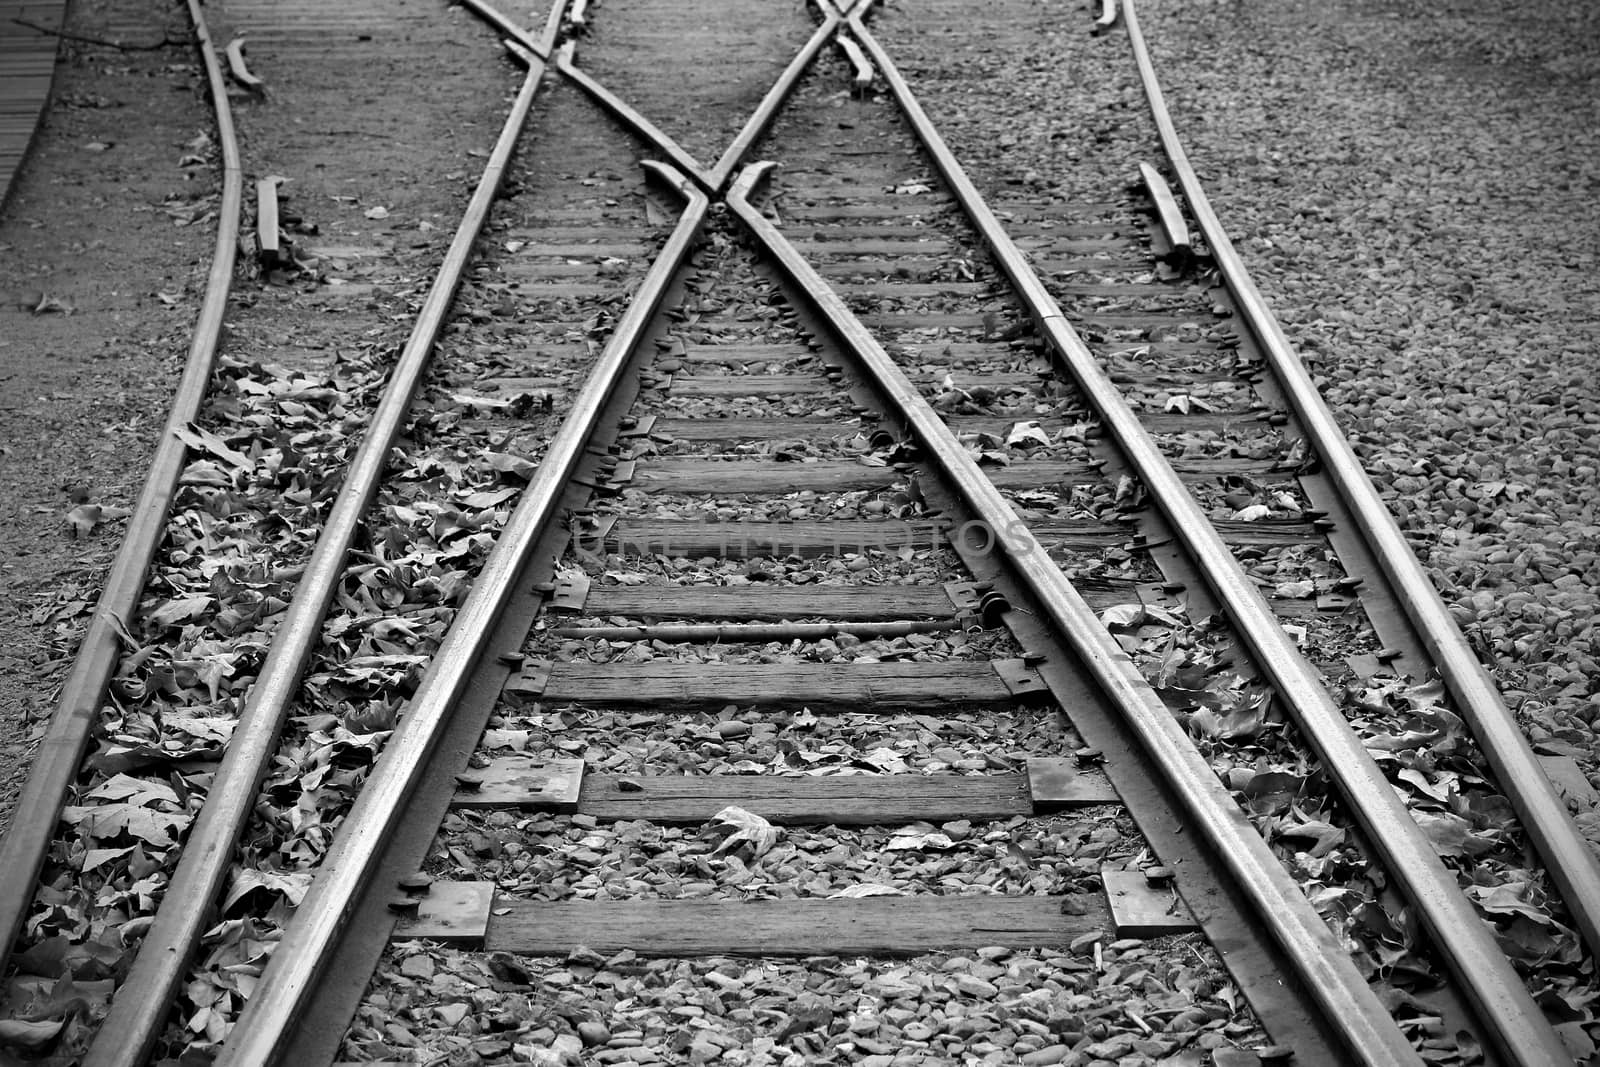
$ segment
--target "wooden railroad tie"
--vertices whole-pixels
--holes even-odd
[[[605,953],[628,948],[647,955],[908,955],[1000,945],[1016,948],[1069,948],[1119,937],[1148,938],[1197,928],[1163,868],[1153,873],[1109,871],[1103,874],[1103,896],[881,896],[724,902],[697,900],[578,901],[548,902],[496,898],[493,883],[407,880],[393,906],[399,915],[393,937],[438,939],[527,955],[561,955],[580,945]],[[705,823],[724,807],[737,804],[783,825],[877,825],[958,819],[995,820],[1120,801],[1098,766],[1066,758],[1030,757],[1024,772],[969,776],[900,774],[668,776],[585,775],[583,761],[511,755],[459,777],[454,807],[514,807],[585,814],[603,820],[646,819],[662,823]]]

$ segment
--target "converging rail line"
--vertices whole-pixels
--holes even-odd
[[[1096,12],[1097,49],[1112,49],[1124,24],[1167,161],[1085,181],[1097,199],[980,188],[896,59],[929,60],[897,33],[970,34],[962,4],[815,3],[811,20],[749,0],[706,14],[659,0],[554,5],[533,30],[481,0],[463,0],[523,72],[497,141],[381,386],[270,627],[203,783],[146,754],[151,806],[183,782],[182,846],[158,861],[133,953],[86,1034],[82,1063],[139,1065],[193,1046],[224,1064],[387,1058],[388,981],[401,974],[480,975],[446,1007],[409,1011],[405,1044],[425,1058],[710,1062],[757,1039],[788,1056],[1058,1063],[1077,1051],[1113,1059],[1116,1018],[1151,1058],[1188,1048],[1220,1062],[1559,1064],[1573,1056],[1431,838],[1408,793],[1448,794],[1415,762],[1396,790],[1402,719],[1464,718],[1481,748],[1481,788],[1503,791],[1560,896],[1549,913],[1596,947],[1600,871],[1501,700],[1453,627],[1207,204],[1168,117],[1132,3]],[[82,770],[109,694],[145,693],[140,599],[178,492],[219,488],[194,461],[234,463],[236,490],[265,452],[203,426],[235,267],[243,175],[216,45],[190,4],[224,144],[222,226],[190,362],[141,503],[0,856],[0,908],[8,949],[53,931],[65,809],[93,844],[120,847],[129,824],[97,823],[89,800],[126,797],[138,776]],[[1199,1004],[1147,1014],[1077,977],[1166,936],[1242,991],[1254,1021],[1225,1028]],[[628,1032],[591,1005],[558,1027],[489,1008],[528,989],[604,991],[606,974],[660,974],[637,960],[679,961],[684,1029]],[[873,983],[847,1021],[813,1003],[851,957],[913,961]],[[736,956],[791,992],[770,1027],[713,1024],[745,990]],[[300,270],[281,238],[274,182],[262,180],[256,213],[262,270]],[[1373,962],[1401,938],[1437,981],[1400,992]],[[1003,1042],[962,1025],[961,1004],[1001,1003]],[[453,489],[444,473],[478,462],[485,480]],[[444,621],[437,642],[412,645],[423,619]],[[324,396],[303,382],[286,393],[300,407]]]

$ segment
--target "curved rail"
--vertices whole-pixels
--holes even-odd
[[[1479,916],[1324,687],[1322,679],[1279,624],[1268,605],[1126,401],[1076,333],[925,115],[889,56],[854,13],[848,18],[852,31],[869,52],[934,161],[1034,317],[1055,354],[1093,406],[1228,613],[1229,619],[1252,653],[1388,869],[1414,906],[1438,949],[1496,1043],[1510,1062],[1532,1066],[1564,1062],[1570,1056],[1495,940],[1489,925]]]
[[[309,998],[357,898],[378,867],[382,849],[405,802],[423,776],[442,727],[466,689],[483,648],[544,530],[561,515],[563,495],[583,456],[595,426],[672,281],[692,247],[711,204],[691,181],[655,161],[643,164],[668,180],[688,203],[683,215],[585,382],[490,555],[337,836],[216,1062],[259,1067],[277,1062],[296,1018]]]
[[[205,69],[223,160],[219,223],[206,292],[194,330],[185,367],[141,493],[49,725],[12,814],[11,825],[0,847],[0,972],[3,968],[30,904],[68,792],[79,773],[91,731],[118,662],[122,635],[136,610],[149,569],[160,544],[189,451],[178,434],[199,416],[213,370],[236,260],[243,195],[242,171],[225,78],[198,0],[189,0],[188,9]]]
[[[346,476],[254,685],[149,932],[84,1061],[86,1067],[132,1067],[145,1061],[172,1005],[195,947],[209,923],[229,870],[237,840],[256,804],[258,787],[267,772],[286,717],[310,657],[320,639],[322,623],[341,578],[347,556],[432,355],[433,348],[527,118],[546,65],[534,59],[459,226]]]
[[[1455,702],[1563,896],[1591,954],[1600,955],[1600,861],[1578,831],[1491,678],[1470,649],[1368,476],[1224,231],[1182,147],[1159,86],[1132,0],[1125,0],[1125,22],[1149,103],[1169,160],[1226,283],[1328,474],[1349,504],[1360,532],[1394,588],[1422,644],[1438,665]]]
[[[1213,846],[1328,1013],[1351,1052],[1372,1066],[1422,1062],[1348,955],[1237,805],[1165,704],[981,468],[876,339],[783,235],[748,202],[748,193],[774,164],[760,163],[748,168],[727,195],[728,204],[789,276],[794,278],[870,373],[878,389],[912,429],[919,443],[940,465],[979,520],[996,532],[995,540],[1087,668],[1119,708],[1147,751],[1186,803],[1187,813]]]

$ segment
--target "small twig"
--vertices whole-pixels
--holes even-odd
[[[160,42],[152,45],[131,45],[67,32],[39,25],[21,17],[12,17],[11,22],[44,34],[76,42],[125,51],[153,51],[172,46],[187,43],[182,41],[174,42],[164,33]]]
[[[371,139],[394,140],[395,136],[359,130],[341,129],[327,129],[325,130],[308,131],[313,134],[321,136],[337,136],[362,137]]]

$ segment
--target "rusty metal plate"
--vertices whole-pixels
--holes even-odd
[[[488,766],[457,776],[458,787],[452,800],[452,806],[480,808],[520,807],[562,812],[576,812],[584,771],[584,760],[571,758],[543,759],[527,756],[515,755],[495,759]]]
[[[1142,871],[1101,871],[1102,881],[1118,936],[1143,939],[1198,931],[1198,925],[1171,882],[1152,884]]]
[[[486,935],[495,887],[492,882],[440,882],[433,883],[426,894],[418,898],[417,913],[413,916],[403,916],[396,922],[392,935],[393,940],[423,938],[459,943],[466,942],[481,943]]]

